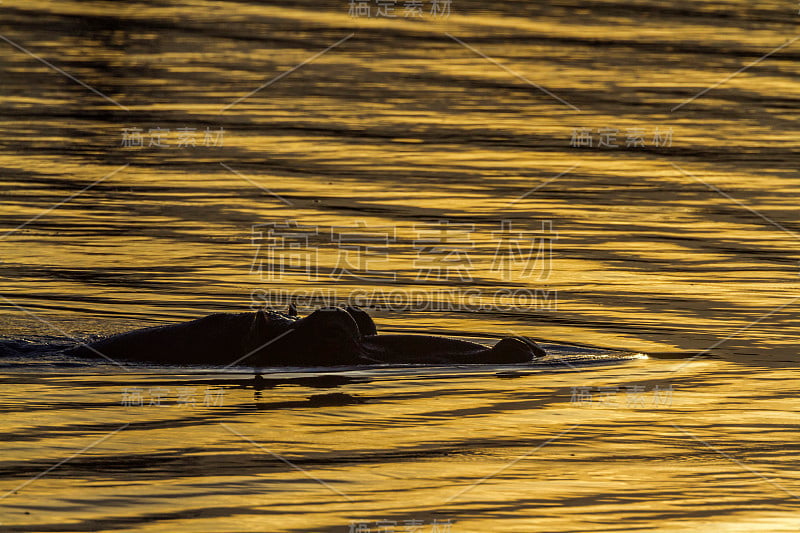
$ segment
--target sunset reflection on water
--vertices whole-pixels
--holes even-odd
[[[436,291],[528,291],[545,299],[511,309],[373,309],[371,313],[382,330],[483,336],[526,335],[551,342],[647,352],[709,353],[689,362],[658,358],[578,371],[542,371],[502,380],[502,369],[371,370],[336,388],[284,384],[268,390],[222,384],[225,405],[122,406],[120,398],[129,387],[205,390],[207,379],[226,377],[214,370],[135,368],[131,376],[106,366],[76,369],[14,361],[3,370],[4,492],[124,426],[122,430],[0,502],[0,527],[15,531],[345,531],[356,522],[420,520],[430,532],[434,520],[452,520],[452,531],[795,530],[797,437],[792,368],[797,361],[798,217],[798,54],[796,6],[782,2],[698,2],[679,7],[658,0],[535,4],[454,2],[449,17],[395,17],[350,17],[348,3],[11,1],[0,4],[3,45],[0,117],[2,319],[5,337],[33,339],[108,333],[258,305],[257,291],[332,292],[344,299],[358,291],[413,292],[437,300]],[[276,279],[252,269],[259,256],[258,228],[289,222],[315,230],[317,276],[295,269]],[[467,269],[438,279],[420,276],[425,233],[444,224],[460,229]],[[386,276],[334,275],[342,255],[336,241],[358,226],[392,233],[372,260]],[[553,253],[528,276],[497,268],[498,237],[503,228],[548,238]],[[669,405],[627,404],[634,391],[651,399],[655,385],[673,390]],[[594,401],[575,402],[577,388],[590,389]],[[29,54],[47,61],[98,92],[55,71]],[[335,392],[328,406],[309,398]],[[606,395],[619,405],[597,404]]]

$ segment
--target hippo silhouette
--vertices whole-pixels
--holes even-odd
[[[524,337],[506,337],[491,347],[472,342],[438,336],[418,335],[379,335],[371,317],[363,310],[353,307],[319,309],[304,318],[299,318],[293,305],[286,313],[260,310],[248,313],[218,313],[184,323],[146,328],[119,334],[65,350],[69,355],[172,364],[239,364],[253,366],[294,366],[305,367],[388,364],[493,364],[524,363],[545,355],[545,351],[533,341]]]

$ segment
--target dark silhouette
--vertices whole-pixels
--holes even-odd
[[[491,364],[524,363],[545,355],[544,350],[531,340],[523,337],[504,338],[492,347],[472,342],[438,336],[418,335],[378,335],[375,324],[366,312],[355,307],[318,309],[306,317],[300,319],[291,305],[287,313],[260,310],[254,313],[219,313],[184,323],[147,328],[116,335],[69,349],[67,353],[78,356],[154,362],[169,364],[237,364],[253,366],[330,366],[384,364]]]

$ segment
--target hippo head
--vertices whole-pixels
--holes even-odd
[[[353,364],[359,361],[358,357],[361,352],[360,340],[362,336],[358,321],[349,311],[339,308],[323,308],[302,319],[298,318],[294,307],[290,306],[289,313],[285,314],[272,311],[259,310],[252,316],[248,330],[243,339],[242,348],[247,364],[262,366],[298,366],[342,364]]]

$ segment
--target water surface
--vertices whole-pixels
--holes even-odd
[[[436,290],[527,290],[547,297],[515,309],[372,309],[382,330],[496,337],[516,333],[555,343],[647,352],[709,353],[712,359],[654,359],[588,369],[537,370],[517,375],[504,368],[339,371],[342,381],[285,383],[258,390],[246,369],[121,368],[7,360],[3,372],[3,491],[10,491],[65,459],[70,459],[0,502],[0,527],[12,531],[346,531],[355,523],[422,521],[425,530],[450,519],[452,531],[797,530],[797,424],[793,367],[797,364],[798,214],[798,14],[793,2],[696,1],[683,5],[659,1],[453,2],[449,17],[411,17],[351,18],[347,2],[142,1],[138,2],[7,0],[0,5],[0,70],[0,294],[2,335],[14,340],[62,340],[250,308],[263,290],[331,291],[342,299],[360,290],[414,290],[436,303]],[[273,267],[252,228],[289,221],[315,228],[317,279],[295,270],[273,280],[252,266]],[[419,279],[421,242],[444,222],[460,229],[469,276]],[[334,276],[341,252],[334,244],[358,227],[391,228],[391,237],[375,259],[384,276]],[[552,261],[525,277],[518,266],[504,272],[495,262],[503,222],[518,231],[552,236]],[[331,46],[335,47],[244,99],[248,94]],[[224,404],[203,405],[208,388],[222,393]],[[167,405],[150,405],[152,389],[161,387]],[[46,60],[98,92],[71,80],[30,55]],[[138,387],[146,405],[124,405]],[[143,147],[122,142],[138,128]]]

